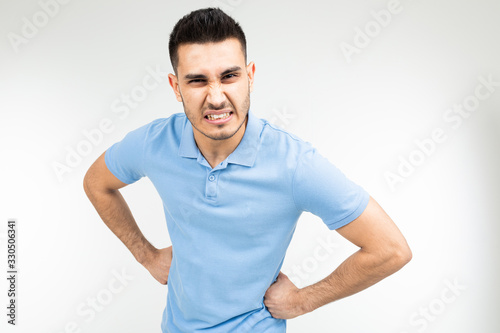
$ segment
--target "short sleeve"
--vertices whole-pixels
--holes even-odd
[[[293,193],[295,204],[299,210],[309,212],[321,218],[328,228],[332,230],[342,227],[357,218],[363,212],[367,205],[369,200],[369,195],[363,188],[346,177],[339,169],[318,153],[315,148],[311,148],[301,155],[296,168],[293,180]]]
[[[148,125],[146,125],[128,133],[121,141],[114,144],[105,152],[105,161],[106,165],[113,175],[117,177],[121,181],[127,184],[133,183],[145,176],[144,167],[144,149]]]

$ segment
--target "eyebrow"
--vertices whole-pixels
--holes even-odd
[[[202,74],[188,74],[184,76],[185,81],[186,80],[206,79],[208,78],[206,75]],[[241,67],[239,66],[233,66],[223,71],[220,75],[221,77],[226,75],[230,73],[236,72],[241,70]]]

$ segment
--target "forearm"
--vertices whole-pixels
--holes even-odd
[[[304,313],[310,312],[322,306],[343,298],[352,295],[369,287],[397,271],[406,264],[407,260],[404,256],[397,253],[390,255],[383,256],[372,254],[361,249],[349,257],[334,271],[328,276],[322,280],[316,283],[299,290],[300,297]]]
[[[118,237],[134,256],[138,262],[143,264],[151,257],[153,252],[156,250],[143,235],[138,226],[126,202],[121,194],[118,190],[98,190],[85,186],[85,191],[89,199],[104,222],[113,233]]]

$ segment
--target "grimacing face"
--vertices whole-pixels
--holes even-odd
[[[194,135],[196,140],[222,140],[229,139],[244,130],[244,126],[250,105],[250,93],[253,89],[253,83],[255,68],[254,62],[245,65],[245,57],[240,42],[233,37],[220,42],[199,44],[181,44],[178,50],[178,60],[177,75],[169,74],[169,82],[173,89],[178,101],[183,103],[185,113],[193,127]]]

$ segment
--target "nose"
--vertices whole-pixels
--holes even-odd
[[[224,105],[226,101],[226,97],[221,85],[222,84],[213,84],[215,85],[210,85],[209,88],[207,96],[207,102],[209,105],[213,105],[215,107]]]

